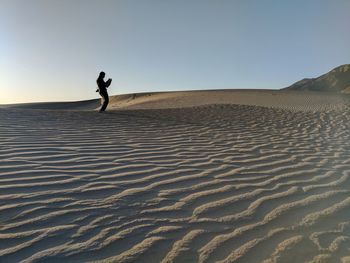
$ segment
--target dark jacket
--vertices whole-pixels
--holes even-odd
[[[106,82],[102,79],[104,78],[98,78],[97,81],[96,80],[99,90],[100,93],[107,93],[107,87],[108,87]]]

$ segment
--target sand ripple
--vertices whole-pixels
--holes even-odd
[[[102,114],[86,111],[51,111],[23,109],[0,109],[0,262],[191,262],[348,262],[350,254],[350,113],[349,109],[335,110],[302,111],[239,105],[219,105],[183,109],[119,111]]]

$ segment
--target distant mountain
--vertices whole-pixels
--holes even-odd
[[[347,64],[340,66],[321,76],[316,78],[307,78],[303,79],[284,89],[285,90],[289,90],[312,91],[327,91],[345,93],[350,93],[350,64]]]

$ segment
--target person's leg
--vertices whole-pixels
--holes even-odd
[[[99,111],[100,113],[102,110],[103,106],[105,99],[104,101],[104,97],[100,91],[101,101],[101,107]]]
[[[101,95],[103,99],[103,103],[101,107],[100,111],[105,111],[105,109],[106,109],[109,102],[109,98],[107,93],[101,93]]]

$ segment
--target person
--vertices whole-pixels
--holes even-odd
[[[98,111],[100,112],[104,112],[106,109],[109,102],[109,98],[108,94],[107,89],[110,85],[112,81],[112,79],[108,79],[105,83],[105,80],[104,82],[105,72],[101,71],[96,81],[98,86],[98,88],[95,92],[99,92],[103,100],[103,102],[100,110]]]

